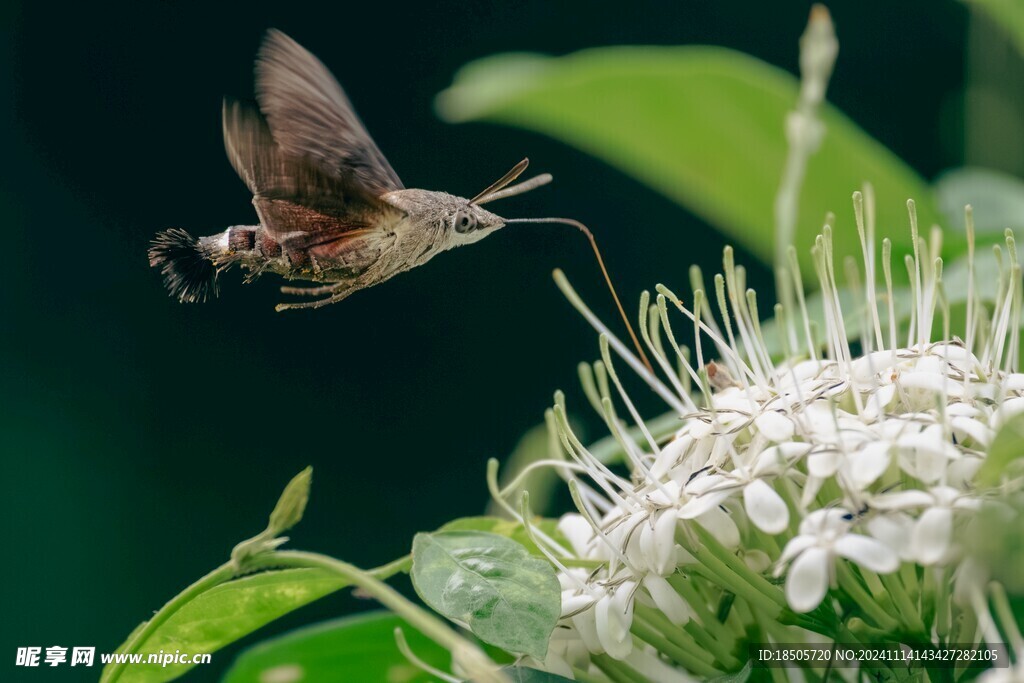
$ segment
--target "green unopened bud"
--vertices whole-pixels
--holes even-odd
[[[293,478],[285,488],[270,516],[267,530],[270,535],[276,536],[295,526],[301,520],[308,501],[313,468],[309,466]]]

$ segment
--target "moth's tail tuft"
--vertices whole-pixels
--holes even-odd
[[[157,234],[151,243],[148,253],[150,266],[160,268],[166,286],[170,294],[183,303],[193,303],[204,302],[218,295],[218,269],[198,239],[193,237],[185,230],[178,228],[171,228]]]

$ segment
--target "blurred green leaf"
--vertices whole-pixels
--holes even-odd
[[[427,664],[442,670],[449,668],[450,656],[448,652],[392,614],[381,611],[343,618],[303,628],[256,645],[241,654],[223,679],[223,683],[266,683],[270,681],[301,681],[305,683],[334,683],[338,681],[386,681],[390,683],[425,683],[436,680],[403,657],[396,644],[394,630],[401,627],[412,652]]]
[[[786,72],[738,52],[712,47],[613,47],[588,50],[558,58],[521,54],[498,55],[469,64],[456,75],[453,85],[438,96],[437,107],[442,117],[453,122],[483,120],[530,128],[574,145],[606,161],[694,211],[768,263],[773,255],[773,207],[787,151],[783,121],[797,100],[798,80]],[[921,223],[925,229],[939,218],[932,190],[912,169],[832,106],[821,109],[827,131],[821,149],[811,157],[801,195],[796,243],[806,279],[814,273],[808,251],[828,211],[850,217],[850,195],[866,181],[876,187],[878,223],[898,248],[910,243],[905,201],[915,198]],[[859,240],[851,218],[839,221],[835,231],[836,261],[859,252]]]
[[[547,653],[548,641],[560,615],[560,586],[552,566],[547,561],[532,557],[523,545],[499,535],[477,531],[443,531],[430,534],[420,533],[414,538],[412,578],[417,593],[434,610],[455,621],[464,624],[481,640],[512,653],[526,653],[542,661]]]
[[[1014,461],[1024,457],[1024,413],[1011,418],[1001,426],[989,448],[987,456],[975,476],[975,483],[982,487],[995,486],[1000,482],[1004,473]]]
[[[1006,31],[1013,41],[1020,55],[1024,57],[1024,4],[1019,0],[965,0],[967,4],[980,9]]]
[[[330,573],[312,569],[285,569],[248,576],[222,584],[200,595],[177,611],[134,651],[144,655],[160,652],[212,653],[288,613],[347,585],[345,581]],[[117,680],[121,683],[156,683],[173,680],[192,668],[193,664],[130,664],[121,669]],[[107,665],[101,677],[102,683],[111,675],[111,666]]]
[[[985,233],[997,233],[1000,237],[1005,228],[1016,229],[1024,228],[1024,181],[1010,175],[989,169],[964,167],[947,171],[935,182],[935,189],[939,204],[948,225],[963,230],[965,226],[964,207],[968,204],[972,205],[976,229],[981,237]]]

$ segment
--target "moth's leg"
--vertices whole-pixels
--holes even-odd
[[[334,283],[336,284],[316,287],[302,287],[284,286],[280,288],[281,293],[286,295],[305,296],[319,296],[336,292],[340,288],[346,286],[345,283]]]
[[[275,307],[275,311],[279,312],[287,310],[308,309],[317,309],[330,304],[338,302],[346,298],[359,288],[347,288],[337,292],[331,296],[318,300],[299,303],[287,303],[279,304]]]

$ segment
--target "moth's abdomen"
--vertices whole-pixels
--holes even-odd
[[[160,269],[169,293],[183,303],[203,302],[218,295],[218,275],[238,262],[252,269],[260,267],[281,255],[281,247],[259,226],[233,226],[221,233],[205,237],[195,238],[182,228],[172,228],[158,233],[152,242],[148,253],[150,265]]]

